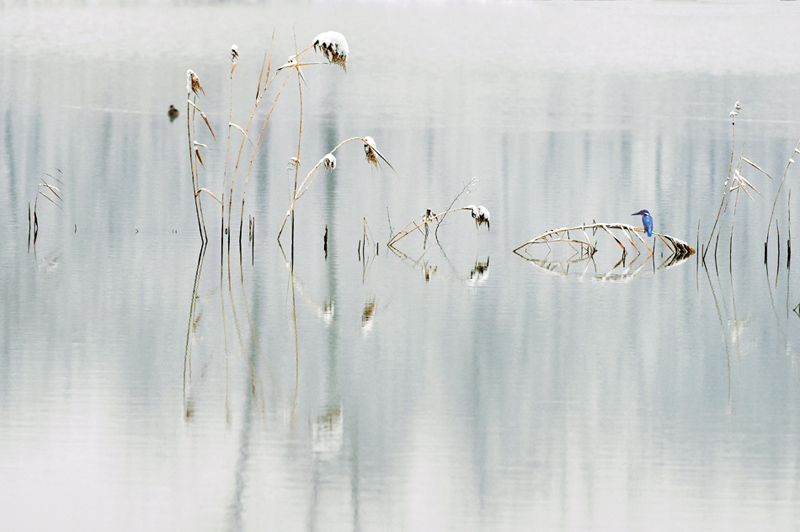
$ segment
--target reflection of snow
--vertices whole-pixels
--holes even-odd
[[[325,303],[320,311],[318,311],[318,315],[326,326],[330,326],[333,321],[335,313],[335,305],[333,301],[330,301]]]
[[[312,424],[312,449],[320,458],[327,459],[331,458],[341,450],[343,439],[343,420],[342,405],[338,404],[330,407],[327,413],[317,418],[316,422]]]
[[[54,272],[59,266],[60,254],[55,253],[51,253],[40,261],[38,265],[38,272],[41,274],[48,274]]]
[[[733,345],[740,345],[750,320],[748,315],[745,318],[736,320],[732,319],[728,319],[728,324],[730,332],[731,340]]]
[[[476,286],[484,283],[488,279],[489,273],[488,271],[489,267],[489,259],[488,256],[485,262],[476,261],[474,266],[470,273],[470,277],[467,281],[467,286]]]
[[[362,313],[361,326],[362,335],[366,336],[371,330],[373,326],[373,319],[374,321],[376,307],[374,298],[367,302],[364,309]]]

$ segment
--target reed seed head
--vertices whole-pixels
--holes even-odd
[[[738,115],[742,108],[740,103],[739,101],[735,102],[735,103],[733,108],[729,115],[729,118],[733,121]]]
[[[189,69],[187,72],[187,93],[191,91],[196,95],[199,95],[199,92],[201,92],[205,95],[204,91],[199,81],[198,77],[193,70]]]
[[[331,171],[335,169],[336,165],[336,159],[332,153],[328,153],[322,160],[325,169]]]
[[[477,226],[485,224],[487,225],[487,229],[490,229],[490,212],[486,207],[482,206],[468,205],[470,206],[465,207],[471,210],[472,216],[475,220]]]
[[[364,142],[364,148],[367,161],[374,165],[377,169],[378,165],[377,148],[374,139],[368,136],[362,139]]]
[[[315,51],[319,51],[332,63],[340,65],[346,73],[346,60],[349,53],[349,47],[345,38],[340,32],[329,31],[316,36],[313,45]]]

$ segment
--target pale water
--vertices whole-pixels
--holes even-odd
[[[797,257],[787,268],[788,192],[792,188],[793,234],[798,235],[797,167],[791,165],[775,211],[782,240],[779,257],[774,228],[767,268],[762,247],[778,185],[800,136],[800,7],[793,3],[340,3],[188,5],[132,2],[40,5],[6,1],[0,11],[0,518],[3,530],[727,530],[790,530],[800,527],[800,297]],[[245,127],[274,29],[272,70],[322,31],[337,30],[349,39],[347,72],[329,65],[304,66],[301,178],[342,139],[370,135],[395,169],[370,167],[358,142],[340,148],[335,172],[324,172],[297,205],[293,271],[287,266],[292,244],[275,240],[290,201],[299,114],[297,80],[289,81],[256,153],[243,224],[255,218],[255,242],[219,252],[219,208],[208,194],[202,196],[211,243],[201,255],[190,175],[186,118],[186,69],[197,71],[206,93],[197,100],[215,129],[217,142],[198,124],[198,139],[207,145],[200,185],[221,195],[230,97],[230,45],[238,44],[240,56],[234,75],[233,122]],[[668,255],[660,243],[655,257],[621,257],[617,244],[598,235],[596,259],[569,265],[526,261],[511,250],[549,229],[601,221],[640,224],[630,213],[648,208],[657,230],[696,245],[708,239],[730,166],[733,129],[728,115],[737,100],[736,150],[774,177],[772,181],[746,163],[742,172],[761,194],[729,204],[717,255],[659,268]],[[477,227],[467,212],[451,213],[428,244],[418,232],[387,249],[389,236],[429,208],[441,213],[474,176],[477,180],[455,205],[484,204],[491,212],[491,228]],[[61,209],[39,196],[37,244],[28,237],[28,210],[42,178],[62,190]],[[237,180],[236,221],[241,208],[242,173]],[[359,247],[366,228],[377,249]],[[171,103],[182,112],[173,123],[166,115]]]

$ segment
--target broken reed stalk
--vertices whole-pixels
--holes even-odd
[[[366,250],[367,243],[370,243],[370,250],[374,244],[376,255],[378,254],[378,248],[379,244],[374,238],[371,232],[371,230],[365,217],[363,219],[362,249]]]
[[[467,206],[453,209],[450,209],[438,214],[433,213],[430,209],[407,224],[402,229],[392,236],[387,244],[389,246],[393,246],[398,242],[413,232],[419,230],[426,238],[427,236],[428,224],[441,219],[448,214],[459,211],[471,211],[476,223],[476,228],[480,224],[485,224],[489,225],[489,211],[484,207]],[[423,225],[427,232],[422,233]]]
[[[768,225],[768,229],[766,234],[764,246],[764,260],[766,265],[767,259],[767,255],[769,236],[770,231],[778,198],[787,175],[791,164],[795,162],[794,157],[795,154],[800,154],[800,141],[798,141],[793,153],[786,165],[773,205]]]
[[[467,184],[459,191],[451,202],[445,210],[449,210],[456,202],[462,195],[471,193],[472,189],[477,185],[478,181],[477,177],[473,176]],[[444,220],[444,216],[438,220],[435,231],[434,230],[435,237],[438,242],[438,230]]]

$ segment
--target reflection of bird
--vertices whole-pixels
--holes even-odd
[[[174,121],[178,116],[179,115],[179,111],[173,106],[175,105],[170,105],[168,112],[168,115],[170,119],[170,121]]]
[[[647,233],[648,237],[652,237],[653,225],[653,220],[648,210],[643,210],[632,214],[632,216],[641,215],[644,228]]]

